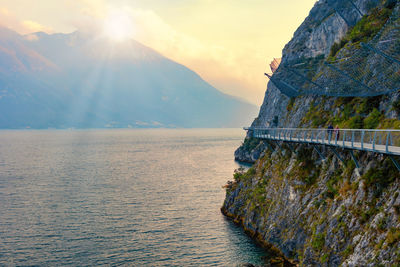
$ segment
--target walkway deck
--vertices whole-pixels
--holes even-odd
[[[262,139],[287,142],[315,144],[336,147],[353,150],[359,150],[391,155],[400,155],[400,130],[376,130],[354,129],[342,129],[337,131],[324,129],[313,129],[291,128],[254,128],[243,128],[248,131],[252,137]]]

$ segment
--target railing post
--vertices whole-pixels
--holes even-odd
[[[325,140],[326,132],[324,129],[323,132],[321,139],[322,144],[325,144]]]
[[[337,146],[338,138],[339,140],[339,135],[340,131],[338,129],[335,135],[335,146]]]
[[[352,131],[352,138],[351,145],[353,149],[354,147],[354,137],[355,133],[353,129]]]
[[[364,143],[363,145],[364,141],[365,130],[362,130],[361,137],[361,148],[363,151],[364,145]]]
[[[292,130],[290,130],[290,135],[289,138],[291,142],[292,140]]]
[[[386,142],[386,152],[389,152],[389,148],[388,150],[389,144],[390,132],[387,133]]]
[[[343,142],[342,146],[345,147],[345,140],[346,134],[346,130],[344,130],[343,133]]]
[[[375,147],[376,139],[377,131],[375,131],[373,139],[373,147],[372,145],[373,151],[375,151]]]
[[[328,134],[328,144],[330,145],[331,144],[331,140],[333,132],[331,129],[329,129]]]
[[[393,146],[393,138],[391,134],[391,132],[389,132],[390,136],[390,146]]]

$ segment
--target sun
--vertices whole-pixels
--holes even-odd
[[[107,37],[114,41],[118,41],[118,42],[126,40],[132,37],[133,33],[133,25],[131,16],[126,12],[122,10],[113,10],[109,15],[104,22],[104,32]]]

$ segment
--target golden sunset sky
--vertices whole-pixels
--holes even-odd
[[[291,38],[294,32],[308,14],[316,0],[0,0],[0,24],[23,34],[39,31],[50,33],[69,33],[77,30],[93,32],[98,31],[109,31],[115,39],[124,38],[128,35],[141,43],[154,49],[165,56],[194,70],[205,80],[218,89],[226,93],[244,98],[253,103],[260,105],[263,99],[267,81],[263,73],[269,71],[268,64],[275,57],[281,57],[281,52],[284,46]]]

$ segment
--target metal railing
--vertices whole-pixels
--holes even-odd
[[[358,129],[319,129],[297,128],[272,128],[246,127],[245,130],[249,132],[252,137],[256,138],[290,142],[316,144],[340,147],[350,149],[368,151],[385,154],[396,155],[400,155],[400,130],[380,130]]]

